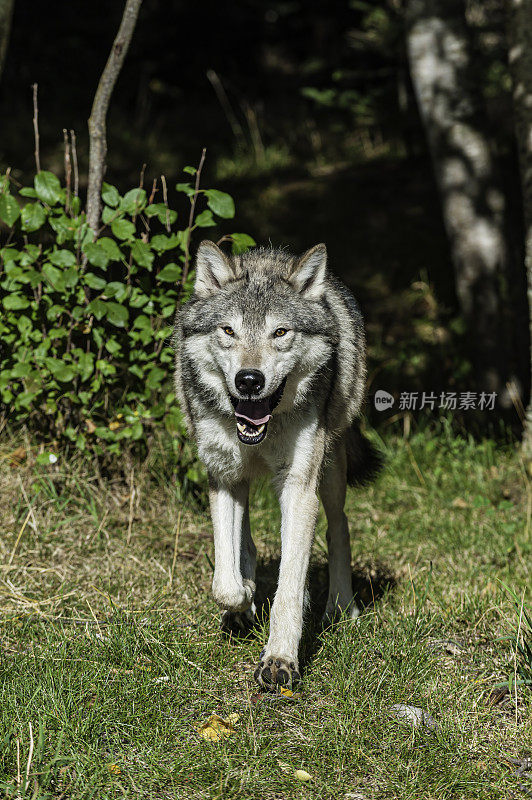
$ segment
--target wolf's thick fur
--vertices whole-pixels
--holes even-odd
[[[203,242],[197,252],[195,294],[178,312],[174,339],[176,350],[176,389],[181,407],[209,475],[215,547],[214,597],[224,611],[222,619],[226,627],[251,619],[254,608],[256,550],[250,533],[248,500],[249,482],[260,474],[271,472],[281,506],[281,560],[278,587],[271,612],[269,639],[254,677],[266,687],[298,681],[298,648],[302,630],[307,569],[321,495],[328,522],[329,569],[330,581],[326,615],[329,620],[345,609],[354,617],[358,612],[352,595],[349,532],[344,510],[346,483],[364,483],[378,465],[372,450],[358,429],[357,418],[362,404],[365,378],[365,341],[362,316],[350,291],[327,271],[325,245],[317,245],[298,259],[282,250],[257,248],[241,256],[228,257],[210,242]],[[260,383],[250,388],[256,375]]]

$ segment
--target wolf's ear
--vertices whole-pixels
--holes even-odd
[[[319,300],[325,290],[325,282],[327,262],[327,252],[325,244],[318,244],[311,248],[296,261],[288,280],[299,293],[306,298],[312,300]]]
[[[236,278],[235,273],[230,261],[217,245],[208,240],[203,240],[199,246],[196,257],[196,274],[195,279],[194,292],[201,297],[206,297],[215,293],[221,289],[226,283]]]

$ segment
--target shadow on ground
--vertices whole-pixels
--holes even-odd
[[[320,645],[319,636],[322,630],[322,617],[326,606],[328,591],[328,565],[323,562],[315,562],[310,565],[308,586],[310,595],[310,604],[306,617],[301,650],[301,667],[303,672],[312,660]],[[397,583],[396,577],[388,565],[383,562],[369,562],[355,565],[352,572],[353,591],[359,607],[362,610],[375,604],[389,591],[393,591]],[[256,573],[257,588],[255,600],[257,625],[247,635],[255,636],[261,628],[261,624],[268,620],[277,585],[280,561],[279,557],[259,560]],[[232,635],[239,633],[233,630]]]

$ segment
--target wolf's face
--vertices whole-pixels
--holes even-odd
[[[234,414],[237,436],[244,444],[255,445],[264,440],[269,422],[281,400],[288,380],[296,403],[301,401],[313,375],[328,361],[336,332],[321,300],[325,291],[326,251],[324,245],[318,245],[299,259],[289,257],[272,259],[269,251],[254,251],[241,257],[228,258],[211,242],[202,242],[197,254],[195,293],[184,327],[189,353],[195,360],[197,377],[211,397],[215,394],[218,407]]]

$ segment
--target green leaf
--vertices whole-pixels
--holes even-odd
[[[118,239],[125,240],[129,240],[134,236],[135,232],[135,225],[131,222],[127,220],[121,219],[117,219],[111,223],[111,229],[113,233]]]
[[[137,264],[150,270],[153,264],[154,258],[154,254],[152,253],[148,244],[138,239],[135,239],[131,246],[131,255]]]
[[[55,321],[60,315],[64,313],[65,309],[60,305],[54,304],[47,310],[46,315],[47,319],[51,321]]]
[[[117,189],[113,186],[103,181],[102,188],[102,198],[104,202],[109,206],[116,208],[120,201],[120,195]]]
[[[246,252],[250,247],[255,246],[256,242],[252,237],[246,234],[242,233],[231,233],[232,243],[232,250],[233,254],[240,254]]]
[[[71,267],[75,265],[76,261],[75,255],[71,251],[63,249],[55,250],[47,255],[49,261],[53,264],[57,266]]]
[[[142,211],[146,205],[146,193],[144,189],[136,188],[127,192],[120,202],[120,209],[125,212],[131,215],[136,215]]]
[[[213,217],[212,211],[206,209],[197,216],[193,223],[199,227],[211,227],[216,225],[216,222]]]
[[[176,191],[184,193],[189,197],[194,195],[195,191],[194,187],[189,183],[177,183],[176,186]]]
[[[52,173],[48,171],[40,171],[35,177],[34,184],[37,195],[40,200],[48,205],[52,206],[62,201],[64,196],[59,179]]]
[[[191,175],[195,175],[197,171],[197,168],[190,166],[186,166],[183,168],[183,172],[184,172]]]
[[[166,251],[180,246],[181,242],[180,232],[169,236],[163,234],[159,234],[152,237],[151,241],[151,245],[159,254]]]
[[[119,248],[114,240],[108,237],[102,237],[97,241],[100,245],[106,252],[108,256],[110,261],[120,261],[123,259],[123,255]]]
[[[149,318],[145,315],[141,314],[135,320],[133,327],[135,328],[149,330],[151,331],[151,322]]]
[[[22,208],[21,217],[22,229],[29,232],[35,231],[42,227],[46,219],[46,214],[44,208],[38,203],[28,203]]]
[[[149,389],[154,390],[159,387],[162,381],[168,375],[165,371],[158,367],[153,367],[148,374],[146,381],[146,385]]]
[[[43,266],[42,272],[48,284],[56,291],[63,292],[66,288],[64,275],[62,271],[48,263]]]
[[[207,198],[207,204],[212,211],[218,216],[222,218],[233,218],[235,214],[235,209],[234,202],[231,196],[228,194],[219,190],[211,189],[204,192]]]
[[[101,290],[106,284],[106,280],[100,277],[93,273],[85,273],[84,278],[84,282],[91,288],[97,290]]]
[[[94,365],[94,354],[90,352],[81,352],[78,357],[78,367],[80,374],[81,380],[85,381],[89,378],[93,371]]]
[[[105,314],[106,318],[109,322],[117,327],[124,327],[128,321],[129,317],[128,311],[126,307],[114,302],[105,302],[106,309]]]
[[[144,212],[148,218],[156,216],[160,223],[166,226],[167,221],[172,225],[177,219],[177,212],[166,207],[164,203],[158,203],[147,206]]]
[[[34,188],[30,187],[24,187],[19,190],[19,194],[24,197],[37,198],[37,194]]]
[[[182,271],[180,266],[174,263],[170,263],[165,266],[157,275],[157,279],[164,282],[168,282],[173,283],[178,281],[181,276]]]
[[[127,296],[129,287],[125,284],[121,282],[117,281],[113,281],[106,284],[103,294],[107,297],[115,297],[118,302],[122,302],[123,299]]]
[[[72,364],[65,363],[59,359],[51,357],[46,357],[44,361],[52,376],[60,382],[71,382],[75,376],[76,372]]]
[[[101,320],[106,313],[107,308],[107,304],[102,300],[97,298],[93,300],[88,304],[87,309],[88,313],[93,314],[97,320]],[[93,335],[96,342],[97,340],[96,331],[93,331]],[[101,344],[97,342],[98,346]]]
[[[111,208],[105,205],[102,210],[102,221],[107,225],[111,223],[112,221],[121,217],[121,212],[115,209]]]
[[[88,242],[83,246],[83,250],[88,259],[89,262],[95,266],[103,268],[107,267],[110,259],[106,249],[98,242]]]
[[[17,293],[13,293],[8,295],[3,298],[2,303],[6,310],[18,310],[26,308],[30,305],[29,301],[26,297],[22,295]]]
[[[9,226],[13,226],[20,215],[20,209],[15,199],[9,194],[2,194],[0,197],[0,219]]]

